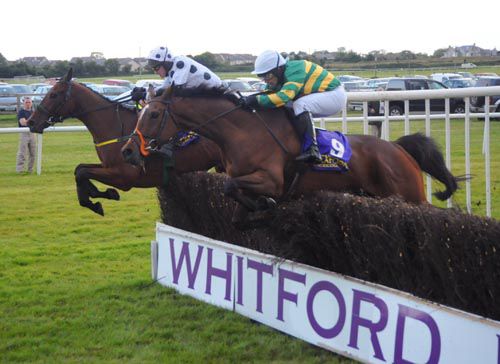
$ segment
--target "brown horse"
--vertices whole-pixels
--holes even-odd
[[[162,186],[166,181],[168,174],[167,166],[173,166],[175,172],[180,173],[202,170],[207,170],[221,163],[221,156],[219,148],[211,141],[203,137],[186,147],[174,149],[173,158],[165,161],[160,155],[152,155],[140,169],[125,162],[120,151],[125,142],[136,126],[137,120],[136,111],[125,107],[102,96],[83,85],[72,81],[72,69],[67,75],[54,85],[44,98],[29,120],[29,127],[32,132],[43,133],[43,130],[57,121],[61,121],[65,118],[74,117],[79,119],[85,124],[92,135],[101,164],[79,164],[74,170],[78,198],[80,205],[86,207],[99,214],[104,215],[103,209],[100,202],[93,203],[89,198],[105,198],[119,201],[120,195],[114,188],[109,188],[105,191],[100,191],[90,180],[95,180],[123,191],[127,191],[134,187],[148,188]]]
[[[298,167],[294,160],[299,153],[300,142],[283,109],[261,110],[250,112],[241,108],[220,94],[183,91],[179,94],[170,90],[161,96],[150,101],[141,112],[135,133],[122,150],[126,160],[132,163],[139,163],[144,156],[139,153],[149,144],[160,145],[171,141],[179,129],[195,131],[216,142],[224,155],[226,172],[231,178],[225,183],[225,193],[237,201],[250,211],[263,210],[274,205],[274,199],[286,196]],[[460,178],[454,177],[446,167],[441,153],[432,139],[419,134],[402,137],[397,142],[388,142],[369,135],[348,135],[353,155],[348,163],[349,169],[346,173],[318,172],[307,166],[294,189],[295,193],[324,189],[336,191],[346,191],[382,197],[396,195],[411,203],[422,203],[426,201],[422,175],[422,170],[446,185],[446,191],[435,193],[442,200],[449,198],[455,191]],[[240,220],[241,209],[234,217],[236,221]]]

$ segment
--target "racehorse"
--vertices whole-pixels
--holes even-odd
[[[136,126],[137,120],[137,114],[135,110],[129,109],[118,103],[110,100],[81,84],[72,81],[72,69],[66,75],[51,88],[29,120],[29,127],[32,132],[43,133],[43,130],[54,123],[69,117],[76,117],[84,123],[92,135],[101,164],[79,164],[74,170],[78,199],[81,206],[86,207],[103,216],[104,212],[100,202],[93,203],[89,198],[104,198],[114,200],[119,200],[119,194],[114,188],[109,188],[105,191],[100,191],[90,180],[95,180],[123,191],[127,191],[134,187],[148,188],[153,187],[159,187],[165,184],[168,172],[173,163],[173,170],[177,173],[206,170],[221,164],[221,156],[219,148],[211,141],[202,137],[185,147],[174,149],[173,159],[165,160],[159,155],[152,155],[140,169],[125,162],[120,151],[125,142]]]
[[[454,177],[446,167],[442,154],[432,139],[420,134],[406,136],[393,143],[368,135],[348,135],[353,155],[348,163],[348,171],[343,173],[319,172],[307,166],[297,182],[293,182],[296,169],[301,169],[294,160],[300,151],[299,139],[283,109],[260,109],[251,113],[219,93],[170,89],[161,96],[151,100],[140,113],[136,130],[122,150],[125,160],[137,164],[144,158],[144,150],[149,146],[156,146],[172,142],[178,130],[192,130],[212,140],[219,145],[224,156],[226,172],[230,177],[225,184],[224,193],[241,203],[233,218],[233,222],[240,223],[249,211],[267,210],[275,205],[274,199],[285,198],[289,195],[323,189],[337,191],[345,191],[381,197],[396,195],[408,202],[418,204],[426,202],[422,172],[426,172],[444,184],[447,190],[434,194],[441,200],[448,199],[458,188],[457,184],[462,178]]]

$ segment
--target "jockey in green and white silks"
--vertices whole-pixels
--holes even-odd
[[[343,109],[347,99],[345,91],[339,80],[331,73],[322,67],[312,62],[303,60],[287,61],[276,51],[265,51],[255,60],[255,70],[251,73],[256,74],[266,82],[268,87],[268,93],[260,95],[254,95],[246,97],[244,103],[249,106],[256,105],[269,108],[276,108],[291,104],[295,115],[294,126],[301,137],[309,137],[312,141],[311,148],[297,158],[297,160],[315,163],[319,163],[321,159],[318,149],[312,116],[319,117],[334,115]]]

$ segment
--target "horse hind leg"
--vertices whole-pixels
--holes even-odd
[[[89,189],[90,191],[89,184],[91,183],[86,183],[81,181],[77,181],[77,193],[78,199],[80,206],[88,208],[99,215],[104,216],[104,213],[101,202],[94,203],[90,200],[89,195]]]

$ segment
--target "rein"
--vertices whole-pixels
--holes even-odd
[[[158,100],[152,99],[148,103],[158,102],[166,105],[166,109],[164,112],[158,133],[158,137],[166,124],[166,120],[169,114],[170,114],[175,125],[179,130],[179,126],[174,115],[175,114],[170,111],[169,107],[172,103],[170,101]],[[239,105],[218,114],[203,123],[197,127],[190,130],[196,133],[203,128],[209,124],[224,116],[229,114],[238,109],[242,109],[242,105]],[[251,110],[258,118],[275,141],[279,146],[286,154],[291,154],[283,143],[282,143],[262,117],[256,110]],[[145,138],[149,138],[150,142],[156,142],[156,138],[145,136],[142,134],[140,134],[141,139],[141,145]],[[166,141],[166,144],[173,143],[175,140],[176,136],[172,136],[169,140]],[[137,128],[131,135],[132,136],[136,134]]]
[[[125,141],[129,139],[132,134],[128,135],[123,135],[123,130],[124,126],[122,122],[121,122],[119,105],[129,100],[130,96],[127,95],[113,101],[110,100],[110,104],[104,105],[93,109],[87,110],[77,113],[73,113],[69,115],[65,116],[50,116],[46,122],[50,127],[59,122],[63,123],[62,122],[66,119],[71,118],[79,118],[84,115],[94,112],[105,110],[116,106],[116,113],[121,125],[121,137],[115,138],[101,142],[95,143],[94,141],[95,147],[100,147],[119,142]],[[56,108],[52,113],[45,107],[41,103],[36,107],[48,115],[53,114],[58,114],[70,98],[73,84],[72,81],[68,82],[68,89],[66,90],[64,100]]]

